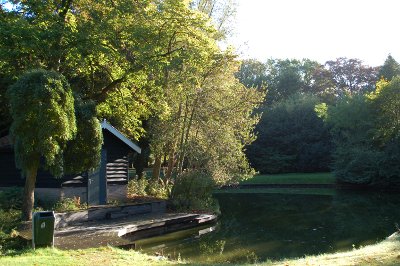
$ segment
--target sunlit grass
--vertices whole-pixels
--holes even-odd
[[[241,184],[335,184],[335,176],[331,173],[289,173],[287,174],[261,175],[257,175],[245,181],[241,182]]]
[[[303,258],[296,259],[284,260],[277,262],[260,264],[263,265],[288,265],[292,266],[315,265],[400,265],[400,237],[398,234],[377,244],[363,247],[346,252],[342,252],[331,254],[324,254],[316,256],[307,256]]]
[[[135,251],[130,251],[107,247],[102,248],[62,251],[61,250],[48,248],[47,249],[29,250],[22,251],[14,254],[0,257],[0,265],[55,265],[59,266],[70,265],[170,265],[221,265],[223,264],[192,263],[188,262],[172,261],[163,258],[146,255]],[[258,262],[257,265],[289,265],[293,266],[314,265],[400,265],[400,237],[397,235],[379,243],[352,250],[352,251],[318,255],[295,259],[274,261]],[[237,256],[237,254],[227,254],[227,257]],[[223,265],[230,265],[226,263]]]
[[[173,265],[177,262],[168,261],[167,259],[150,256],[134,251],[130,251],[109,247],[104,247],[102,248],[64,251],[56,249],[49,248],[33,250],[28,250],[12,255],[4,256],[0,258],[0,265],[46,265],[62,266],[77,265],[126,265]]]

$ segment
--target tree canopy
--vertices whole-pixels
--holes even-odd
[[[344,182],[382,187],[397,186],[400,184],[400,168],[398,164],[400,157],[399,126],[398,128],[400,102],[399,100],[400,80],[398,77],[389,82],[383,80],[379,82],[375,91],[369,94],[344,98],[337,106],[331,106],[328,110],[327,120],[332,125],[335,143],[336,147],[334,153],[335,162],[334,170],[340,182]]]
[[[329,129],[324,123],[316,111],[317,106],[322,102],[316,97],[308,94],[304,95],[297,94],[292,96],[286,100],[278,102],[271,107],[264,107],[262,116],[260,122],[256,128],[258,135],[257,139],[252,145],[248,147],[247,154],[253,167],[262,173],[303,172],[315,172],[328,171],[330,167],[331,161],[332,144]]]
[[[127,136],[151,147],[151,155],[159,165],[163,157],[169,166],[168,174],[172,178],[192,169],[197,169],[211,176],[219,183],[233,182],[248,176],[252,171],[243,152],[245,146],[254,140],[253,130],[259,116],[252,111],[259,106],[264,96],[264,92],[243,86],[234,76],[240,64],[233,50],[219,48],[218,41],[228,34],[230,17],[234,12],[232,1],[183,1],[179,0],[133,1],[124,0],[95,2],[84,0],[50,1],[45,4],[32,0],[20,1],[2,1],[0,36],[0,97],[1,107],[1,135],[5,134],[14,118],[8,111],[17,112],[20,107],[13,104],[4,96],[7,89],[32,69],[41,68],[61,76],[67,81],[73,101],[71,114],[76,121],[74,134],[60,146],[56,166],[65,172],[83,171],[98,161],[101,138],[98,121],[105,118]],[[5,3],[12,4],[7,8],[2,8]],[[153,174],[158,177],[157,168]]]

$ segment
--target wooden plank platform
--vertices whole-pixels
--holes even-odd
[[[164,234],[194,227],[214,222],[217,217],[211,214],[166,213],[162,214],[153,214],[137,215],[118,219],[114,219],[86,222],[58,229],[55,232],[55,247],[62,249],[75,249],[104,246],[108,245],[117,246],[134,246],[133,243],[136,240]]]

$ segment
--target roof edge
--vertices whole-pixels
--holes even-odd
[[[107,130],[118,138],[132,149],[138,153],[141,154],[141,148],[125,136],[119,131],[110,124],[105,120],[104,119],[101,123],[101,128]]]

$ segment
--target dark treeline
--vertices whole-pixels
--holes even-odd
[[[333,170],[339,182],[369,185],[384,186],[397,184],[400,180],[400,144],[399,140],[400,130],[400,77],[400,66],[390,54],[381,67],[372,67],[365,65],[358,59],[339,58],[333,61],[328,61],[323,65],[311,60],[287,60],[271,59],[264,63],[253,60],[244,61],[237,75],[240,81],[247,86],[267,91],[267,97],[259,111],[262,115],[257,128],[257,139],[246,151],[252,166],[261,173],[316,172]]]

